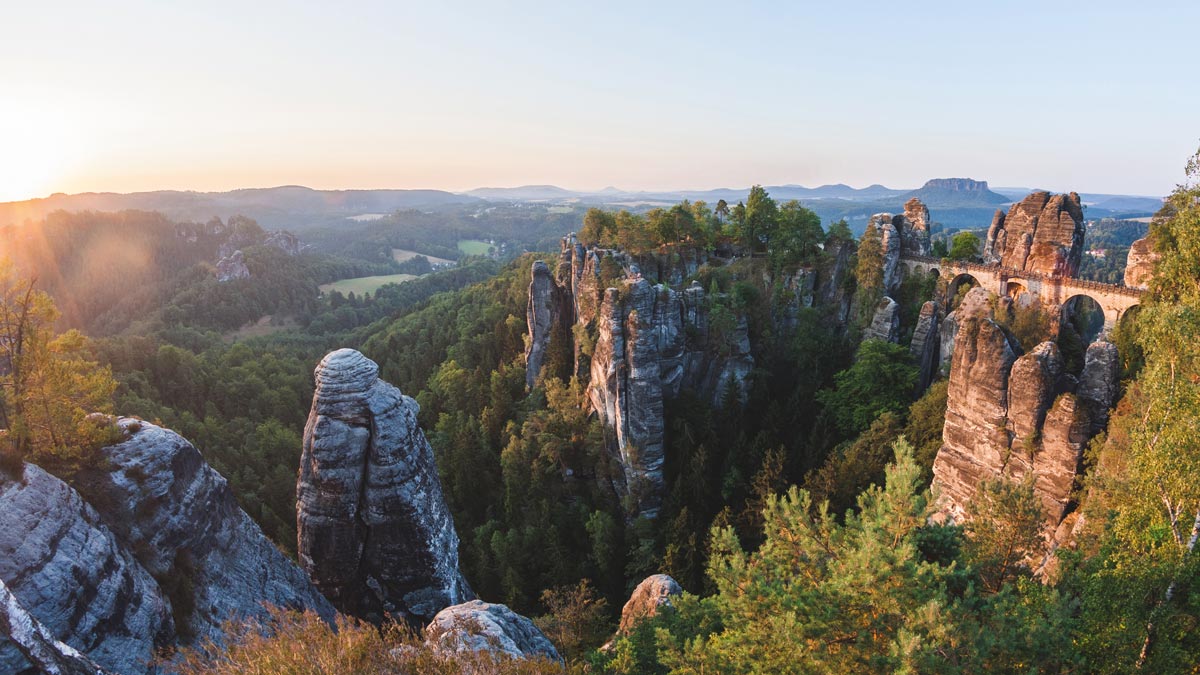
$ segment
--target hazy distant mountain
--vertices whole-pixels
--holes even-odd
[[[578,198],[583,193],[575,192],[551,185],[529,185],[509,188],[501,187],[489,187],[479,188],[468,191],[464,194],[475,197],[491,200],[534,201]],[[616,188],[606,188],[605,191],[610,190],[616,191]]]
[[[905,194],[904,199],[918,198],[930,208],[941,207],[978,207],[1010,203],[1013,199],[989,190],[987,181],[978,181],[967,178],[943,178],[928,180],[923,187]]]
[[[116,193],[86,193],[70,195],[59,193],[46,198],[0,204],[0,225],[39,219],[56,210],[75,211],[117,211],[130,209],[162,212],[173,220],[205,221],[215,216],[225,218],[238,214],[253,218],[266,228],[301,227],[366,213],[388,213],[401,209],[431,209],[477,202],[476,198],[438,190],[316,190],[300,186],[282,186],[271,188],[242,189],[225,192],[159,191],[122,194]]]

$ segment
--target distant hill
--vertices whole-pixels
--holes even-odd
[[[551,185],[529,185],[509,188],[501,187],[487,187],[479,188],[468,191],[464,194],[474,197],[491,200],[535,201],[579,198],[582,193],[575,192]],[[603,192],[609,194],[621,194],[614,188],[606,188]]]
[[[924,186],[905,195],[904,199],[917,198],[931,208],[938,207],[978,207],[1003,204],[1011,202],[1010,198],[990,190],[986,181],[978,181],[966,178],[943,178],[928,180]]]
[[[20,223],[26,220],[41,220],[45,215],[59,210],[71,212],[90,211],[114,212],[128,210],[157,211],[176,221],[206,221],[213,217],[228,218],[235,215],[243,215],[254,219],[267,228],[303,228],[366,213],[389,213],[401,209],[434,209],[477,202],[473,197],[437,190],[316,190],[300,186],[282,186],[270,188],[241,189],[225,192],[161,191],[131,193],[85,193],[69,195],[58,193],[46,198],[14,202],[0,203],[0,225]]]

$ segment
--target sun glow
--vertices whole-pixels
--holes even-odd
[[[66,137],[62,116],[49,111],[10,109],[7,102],[0,109],[0,202],[21,200],[46,196],[57,189],[69,164],[71,146]]]

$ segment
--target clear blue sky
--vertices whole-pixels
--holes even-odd
[[[781,183],[916,186],[929,177],[969,176],[999,185],[1152,194],[1169,192],[1200,141],[1200,64],[1196,49],[1200,2],[729,3],[424,3],[126,2],[25,2],[4,8],[0,45],[0,198],[14,199],[60,191],[228,188],[296,183],[319,187],[468,187],[549,183],[575,188],[697,188]]]

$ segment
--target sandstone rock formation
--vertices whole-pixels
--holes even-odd
[[[624,469],[616,487],[625,496],[632,496],[637,515],[655,517],[662,502],[664,430],[662,416],[663,405],[686,391],[719,408],[734,393],[744,401],[754,363],[746,314],[733,309],[724,295],[713,297],[698,282],[683,283],[706,265],[723,266],[732,261],[696,248],[680,247],[634,255],[618,250],[584,246],[572,235],[564,238],[553,281],[547,265],[534,264],[528,310],[527,384],[531,384],[543,368],[552,333],[574,341],[575,373],[586,384],[587,401],[606,427],[608,448]],[[850,310],[851,294],[844,283],[854,250],[853,243],[829,242],[823,264],[784,272],[747,267],[765,287],[778,289],[780,301],[773,306],[771,320],[778,331],[794,328],[803,307],[830,307],[836,321],[845,322]],[[913,220],[898,215],[915,242],[927,231],[927,212],[916,201],[908,206]],[[576,337],[585,334],[591,350],[584,350]],[[902,237],[895,236],[895,254],[898,260]]]
[[[12,644],[25,658],[27,662],[40,671],[53,675],[107,675],[105,669],[70,646],[56,639],[46,627],[26,610],[0,579],[0,635],[8,636]]]
[[[1121,364],[1117,347],[1112,343],[1104,340],[1094,342],[1087,348],[1084,367],[1079,379],[1077,393],[1080,400],[1088,409],[1092,424],[1090,433],[1094,435],[1106,428],[1109,417],[1110,408],[1117,399],[1118,394]]]
[[[526,382],[528,387],[532,388],[542,369],[553,329],[560,319],[561,295],[548,266],[540,260],[533,263],[532,268],[527,314],[527,322],[529,337],[526,347],[525,355],[527,367],[526,374]]]
[[[474,598],[458,568],[458,537],[445,502],[431,449],[416,420],[418,405],[395,387],[378,378],[378,365],[355,350],[341,349],[328,354],[316,368],[316,390],[305,432],[298,487],[297,521],[300,564],[318,588],[341,611],[377,622],[389,616],[410,620],[428,620],[444,608]]]
[[[1147,289],[1153,273],[1155,265],[1161,256],[1154,249],[1148,236],[1133,242],[1129,251],[1124,277],[1124,285],[1132,288]]]
[[[276,230],[268,233],[263,241],[263,245],[273,247],[281,251],[290,256],[296,256],[300,254],[303,248],[298,237],[294,234],[285,230]]]
[[[562,659],[554,646],[529,619],[514,612],[505,605],[486,603],[478,599],[442,609],[425,628],[426,639],[436,650],[451,653],[470,651],[499,653],[512,658],[524,659],[541,658],[561,663]]]
[[[894,343],[898,341],[900,324],[899,305],[890,297],[884,296],[876,306],[871,323],[863,332],[863,340],[875,339]]]
[[[1077,193],[1051,196],[1048,192],[1037,191],[1011,207],[1007,214],[998,210],[987,233],[983,254],[984,262],[1030,272],[1052,276],[1075,276],[1081,264],[1085,231],[1080,200]]]
[[[870,224],[874,225],[880,233],[883,256],[883,281],[885,292],[892,293],[898,288],[902,278],[899,272],[899,260],[902,255],[928,256],[931,248],[929,226],[930,218],[928,208],[915,196],[904,205],[904,214],[879,213],[870,217]]]
[[[178,626],[179,633],[199,639],[219,639],[225,621],[269,617],[264,604],[291,609],[314,611],[328,621],[333,620],[333,608],[292,561],[285,557],[238,505],[226,479],[208,465],[193,444],[171,430],[131,418],[122,418],[116,423],[129,436],[126,441],[100,450],[106,461],[106,469],[82,473],[77,481],[81,493],[96,507],[126,549],[134,552],[139,563],[157,579],[186,576],[192,592],[187,602],[194,608],[185,625]]]
[[[42,624],[50,639],[65,643],[107,669],[123,673],[143,673],[156,648],[168,644],[174,633],[170,607],[153,578],[119,542],[97,513],[75,490],[36,466],[26,465],[22,481],[0,477],[0,577],[18,608],[9,611],[19,624],[13,640],[40,642],[39,633],[20,618],[22,610]],[[53,660],[53,656],[37,656],[28,651],[35,643],[20,651],[0,636],[0,672],[17,673],[28,667],[25,654]]]
[[[671,607],[673,598],[682,594],[682,588],[670,575],[658,574],[646,578],[635,589],[622,610],[618,631],[619,635],[628,635],[639,621],[656,616],[663,606]]]
[[[910,350],[914,357],[919,368],[918,392],[924,391],[933,381],[937,374],[940,364],[940,338],[939,334],[940,308],[936,301],[927,301],[922,305],[910,344]]]
[[[993,321],[986,304],[979,301],[980,289],[973,289],[959,306],[942,446],[934,462],[934,484],[939,493],[939,512],[960,522],[979,485],[986,480],[1031,478],[1044,515],[1046,534],[1049,538],[1071,509],[1071,495],[1085,446],[1097,429],[1095,411],[1109,409],[1116,394],[1115,346],[1098,342],[1089,347],[1082,384],[1069,374],[1054,342],[1044,342],[1025,354],[1009,333]]]
[[[250,278],[250,272],[245,263],[242,251],[236,250],[229,255],[221,258],[216,265],[218,282],[226,282],[238,279]]]

